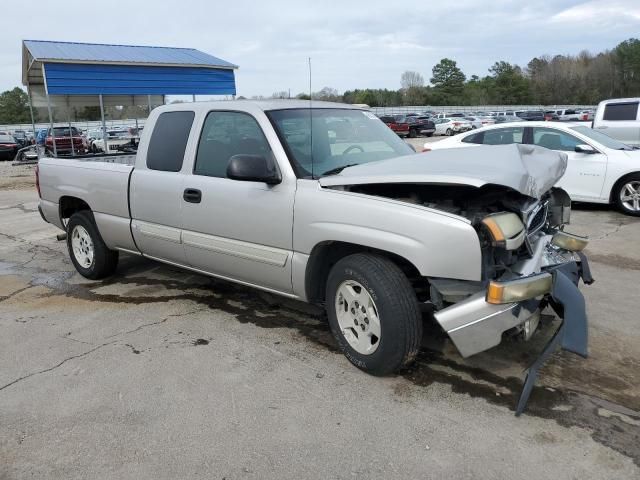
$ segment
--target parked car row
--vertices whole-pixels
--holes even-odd
[[[526,121],[583,121],[594,120],[594,110],[581,110],[569,109],[549,110],[545,111],[539,110],[516,110],[464,112],[443,112],[427,111],[420,113],[410,113],[403,115],[381,115],[380,119],[401,137],[409,137],[414,138],[420,135],[430,136],[434,135],[452,135],[472,129],[480,128],[498,123],[504,123]],[[434,125],[429,125],[430,121]]]
[[[392,130],[401,137],[409,137],[414,138],[420,135],[432,136],[436,130],[434,123],[434,121],[427,116],[415,115],[389,115],[387,116],[381,116],[380,119],[384,123]]]

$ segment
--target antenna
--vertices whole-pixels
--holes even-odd
[[[313,126],[312,103],[312,78],[311,57],[308,57],[309,84],[309,108],[310,130],[310,146],[311,168],[311,177],[315,179],[314,172],[313,149]]]

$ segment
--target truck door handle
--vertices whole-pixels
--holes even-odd
[[[185,189],[183,194],[183,198],[186,202],[193,203],[200,203],[202,198],[202,193],[201,191],[197,189],[188,188],[186,189]]]

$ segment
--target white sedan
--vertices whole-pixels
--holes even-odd
[[[532,121],[515,124],[497,124],[433,143],[425,144],[424,151],[447,148],[458,148],[517,143],[530,144],[568,153],[568,164],[566,172],[557,185],[567,191],[572,200],[593,203],[613,203],[624,213],[640,217],[640,150],[635,149],[585,125]]]
[[[454,135],[458,133],[464,132],[472,129],[472,125],[471,122],[461,117],[454,117],[450,118],[439,118],[434,120],[435,128],[434,135],[445,135],[450,136]]]

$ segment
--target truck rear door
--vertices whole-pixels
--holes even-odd
[[[183,265],[187,263],[181,237],[184,175],[183,169],[188,168],[184,164],[185,153],[191,143],[197,142],[196,134],[191,132],[195,115],[194,111],[171,111],[160,113],[156,118],[149,142],[141,145],[130,183],[130,202],[133,236],[137,246],[145,255]]]

